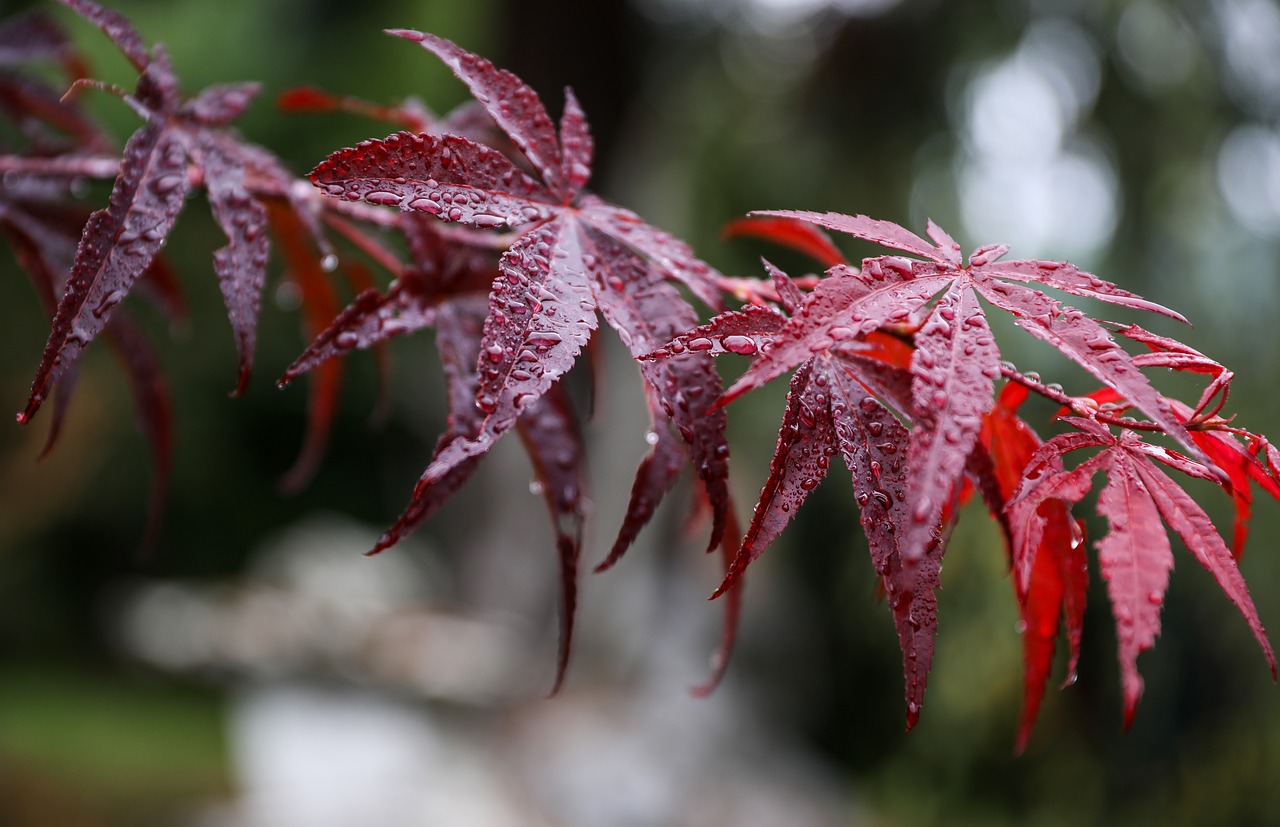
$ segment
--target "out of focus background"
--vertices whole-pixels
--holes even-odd
[[[372,428],[378,382],[372,358],[351,357],[333,442],[313,484],[294,496],[278,490],[303,436],[306,388],[277,391],[273,381],[304,346],[294,302],[274,265],[264,300],[255,376],[244,398],[230,399],[236,359],[210,262],[220,236],[201,198],[183,213],[166,251],[187,287],[193,320],[172,332],[143,304],[135,309],[156,340],[176,399],[176,466],[160,541],[140,554],[150,483],[146,448],[133,423],[129,387],[103,346],[90,349],[59,448],[37,462],[49,417],[0,427],[0,824],[4,827],[462,825],[474,827],[709,827],[716,825],[1280,824],[1280,697],[1242,619],[1179,545],[1159,645],[1138,661],[1148,686],[1131,731],[1122,735],[1113,626],[1100,583],[1093,583],[1078,684],[1049,694],[1026,755],[1012,757],[1022,674],[1014,599],[998,534],[980,509],[963,515],[943,572],[936,661],[920,725],[905,734],[900,653],[859,532],[847,477],[835,472],[751,573],[739,650],[722,688],[708,699],[691,698],[717,640],[720,606],[705,602],[718,577],[702,533],[682,534],[691,487],[685,479],[631,553],[610,573],[584,577],[579,641],[565,690],[551,701],[556,589],[553,545],[524,455],[507,439],[454,501],[408,541],[372,561],[360,556],[402,509],[444,423],[443,385],[430,336],[395,341],[392,413]],[[581,98],[600,147],[594,189],[682,237],[727,274],[758,275],[761,253],[798,273],[813,265],[774,247],[720,238],[721,226],[751,209],[788,208],[865,213],[921,229],[930,216],[968,247],[1003,240],[1017,257],[1064,258],[1189,316],[1195,329],[1142,322],[1180,337],[1238,372],[1231,408],[1248,429],[1280,435],[1280,243],[1280,6],[1270,0],[982,0],[539,0],[253,0],[117,0],[147,40],[165,43],[186,89],[252,79],[265,87],[239,128],[302,174],[335,149],[389,130],[350,115],[282,115],[275,96],[303,83],[387,103],[415,95],[440,112],[465,99],[463,86],[421,48],[380,34],[387,26],[432,30],[519,73],[559,112],[565,84]],[[590,433],[592,502],[587,561],[602,557],[620,520],[645,429],[638,378],[613,339]],[[0,255],[0,401],[21,408],[48,331],[36,297],[9,254]],[[779,383],[730,408],[733,485],[745,518],[766,472],[786,389]],[[1280,506],[1260,500],[1243,569],[1265,624],[1280,629]],[[53,4],[7,3],[4,13],[46,7],[66,25],[100,79],[132,88],[134,75],[98,31]],[[1082,373],[1006,326],[997,328],[1006,357],[1080,392],[1091,389]],[[89,92],[83,103],[125,139],[137,117],[115,98]],[[1226,532],[1232,515],[1220,493],[1193,488]],[[103,205],[108,187],[95,184],[85,203]]]

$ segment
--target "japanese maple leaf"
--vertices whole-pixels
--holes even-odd
[[[599,312],[638,357],[696,324],[697,315],[668,280],[680,281],[707,304],[719,306],[718,274],[696,258],[685,244],[583,189],[591,174],[592,142],[583,111],[569,90],[558,129],[535,92],[514,75],[440,37],[405,29],[390,33],[420,44],[449,66],[528,161],[532,175],[497,150],[462,136],[400,133],[334,153],[310,174],[315,185],[333,197],[389,206],[479,228],[512,228],[514,233],[491,288],[476,373],[479,379],[474,402],[481,416],[477,427],[445,444],[422,475],[411,511],[459,466],[486,452],[572,365],[594,333]],[[698,359],[641,369],[664,420],[678,433],[713,505],[712,547],[721,541],[728,505],[724,415],[711,407],[722,387],[709,360]],[[640,470],[623,534],[631,537],[667,488],[669,447],[660,438]]]
[[[1013,580],[1018,602],[1024,657],[1024,687],[1023,706],[1015,749],[1020,754],[1026,747],[1040,707],[1052,666],[1059,630],[1065,617],[1069,651],[1066,684],[1074,682],[1079,655],[1088,582],[1082,529],[1071,517],[1067,502],[1055,498],[1036,503],[1026,498],[1012,507],[1012,515],[1003,515],[1010,527]],[[1024,470],[1042,444],[1035,432],[1016,412],[1029,393],[1023,386],[1010,382],[1003,388],[994,407],[984,418],[980,442],[991,458],[999,495],[1006,502],[1014,497],[1022,480]],[[1026,510],[1036,513],[1038,534],[1033,538],[1024,537],[1024,528],[1033,515]],[[1061,459],[1049,460],[1053,472],[1062,471]]]
[[[57,309],[57,296],[62,292],[86,215],[86,211],[51,199],[66,195],[72,187],[73,176],[60,177],[52,176],[24,181],[35,186],[9,186],[0,193],[0,232],[5,236],[51,318]],[[168,390],[157,359],[142,330],[126,315],[120,312],[104,325],[104,333],[131,384],[135,406],[135,417],[152,453],[153,479],[148,525],[142,546],[147,549],[159,534],[166,495],[173,440],[172,412]],[[166,271],[155,260],[142,277],[156,303],[170,318],[177,319],[185,315],[181,300]],[[44,453],[53,449],[71,401],[75,370],[62,373]]]
[[[881,358],[875,345],[853,342],[812,354],[795,371],[769,472],[744,539],[717,596],[730,589],[745,570],[772,543],[827,474],[831,458],[839,453],[852,473],[854,493],[873,563],[888,597],[903,654],[908,729],[916,724],[922,707],[937,626],[936,594],[942,554],[939,532],[917,560],[904,558],[897,526],[907,523],[906,500],[908,431],[869,389],[875,388],[883,398],[900,399],[909,393],[910,376],[905,369]],[[788,320],[772,308],[750,305],[719,315],[706,324],[682,334],[644,359],[678,363],[684,354],[698,353],[751,355],[773,344]],[[803,305],[803,294],[785,274],[765,261],[783,308],[793,312]]]
[[[215,252],[215,266],[241,355],[238,391],[244,388],[250,370],[258,306],[267,257],[264,207],[246,190],[246,167],[266,153],[245,149],[223,129],[244,111],[257,91],[256,83],[215,86],[184,102],[179,95],[177,80],[166,53],[158,45],[150,52],[125,18],[88,0],[62,0],[68,6],[104,31],[141,75],[135,91],[123,97],[146,121],[127,143],[107,208],[92,214],[85,228],[25,410],[19,416],[20,421],[30,420],[53,386],[76,362],[81,352],[101,331],[116,307],[151,263],[173,225],[194,179],[203,183],[228,244]]]
[[[1232,548],[1237,560],[1241,556],[1248,537],[1248,523],[1251,515],[1252,489],[1254,485],[1280,500],[1280,481],[1277,477],[1277,468],[1267,459],[1274,450],[1263,436],[1233,426],[1218,415],[1227,400],[1234,374],[1219,363],[1184,343],[1154,334],[1134,324],[1119,329],[1119,333],[1150,348],[1151,352],[1135,356],[1135,363],[1144,368],[1159,367],[1211,377],[1194,407],[1176,400],[1168,400],[1175,415],[1188,424],[1191,438],[1223,475],[1218,481],[1233,501],[1236,513]]]
[[[366,349],[394,337],[431,327],[435,328],[437,348],[446,373],[449,404],[448,428],[437,442],[436,455],[460,438],[465,438],[478,430],[483,416],[474,404],[479,380],[473,368],[481,354],[483,326],[489,310],[487,292],[496,264],[492,251],[463,246],[440,231],[438,224],[419,214],[407,214],[401,219],[413,262],[384,294],[373,288],[362,293],[334,319],[280,379],[282,385],[355,349]],[[583,447],[578,420],[566,393],[558,384],[521,411],[516,424],[551,516],[559,562],[561,589],[561,637],[555,685],[558,689],[567,668],[572,636],[583,519]],[[369,553],[375,554],[395,543],[403,534],[430,516],[471,477],[481,457],[477,455],[453,465],[448,473],[428,486],[420,484],[410,507]]]
[[[1118,437],[1097,421],[1071,416],[1064,420],[1079,430],[1051,438],[1037,450],[1024,472],[1024,480],[1010,510],[1020,525],[1015,535],[1025,546],[1014,553],[1035,563],[1038,540],[1045,533],[1047,518],[1040,506],[1053,501],[1076,504],[1091,490],[1093,475],[1102,470],[1109,480],[1098,496],[1098,511],[1109,519],[1109,532],[1094,543],[1116,621],[1125,727],[1129,726],[1144,685],[1136,664],[1138,654],[1153,647],[1161,626],[1159,617],[1173,560],[1164,523],[1177,534],[1194,557],[1209,571],[1246,620],[1276,677],[1275,656],[1232,554],[1201,507],[1158,467],[1160,463],[1200,479],[1218,481],[1209,467],[1177,453],[1142,441],[1134,430],[1122,429]],[[1060,467],[1061,457],[1071,451],[1100,447],[1101,451],[1069,471]]]
[[[928,242],[896,224],[860,216],[792,211],[763,211],[759,215],[801,219],[919,257],[884,256],[865,260],[860,271],[844,266],[833,267],[744,374],[723,395],[721,405],[806,362],[812,355],[887,327],[908,323],[913,335],[911,405],[907,413],[914,423],[907,457],[909,518],[901,527],[905,559],[921,560],[943,513],[958,492],[970,454],[978,438],[984,413],[992,407],[993,380],[1000,375],[1000,355],[978,297],[1015,315],[1017,325],[1054,346],[1127,399],[1198,458],[1203,456],[1178,418],[1104,326],[1027,284],[1038,283],[1073,294],[1183,318],[1068,264],[1035,260],[1000,262],[1008,246],[991,245],[977,249],[964,264],[957,242],[930,221]]]

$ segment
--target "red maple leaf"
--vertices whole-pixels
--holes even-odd
[[[912,382],[910,408],[900,411],[914,421],[909,450],[908,502],[911,518],[904,526],[903,554],[909,559],[920,559],[940,523],[944,508],[958,495],[968,456],[977,440],[983,416],[991,407],[995,379],[1000,376],[1000,355],[978,297],[1013,314],[1019,326],[1052,345],[1125,397],[1197,457],[1203,456],[1167,403],[1101,323],[1025,284],[1038,283],[1072,294],[1182,317],[1065,263],[1031,260],[1000,262],[1008,247],[995,244],[976,250],[964,265],[958,245],[944,230],[929,222],[931,244],[896,224],[860,216],[770,210],[756,214],[802,219],[925,259],[885,256],[865,260],[860,270],[838,264],[809,295],[766,350],[724,394],[721,405],[801,364],[814,354],[893,325],[906,323],[913,333]]]
[[[512,228],[514,232],[491,287],[476,374],[479,380],[473,402],[480,413],[476,427],[441,446],[416,487],[413,504],[383,540],[389,545],[416,521],[420,506],[457,466],[485,453],[572,366],[594,332],[599,312],[636,356],[649,351],[696,323],[696,313],[667,281],[680,281],[711,306],[719,305],[718,274],[694,256],[685,244],[584,190],[591,170],[592,144],[585,117],[570,90],[558,129],[534,92],[517,77],[437,36],[397,29],[389,33],[421,44],[452,68],[527,161],[532,174],[495,149],[463,136],[400,133],[335,153],[310,174],[315,185],[336,198],[389,206],[483,229]],[[699,359],[676,365],[642,367],[654,410],[679,436],[713,504],[712,548],[721,541],[728,505],[723,414],[711,407],[722,388],[709,360]],[[659,439],[641,466],[621,538],[632,538],[671,482],[671,448],[658,425]]]
[[[1111,524],[1107,535],[1094,542],[1116,621],[1126,729],[1130,724],[1144,684],[1135,664],[1139,653],[1152,648],[1160,629],[1159,616],[1173,559],[1163,522],[1176,532],[1193,556],[1210,572],[1247,621],[1275,676],[1276,659],[1232,554],[1201,507],[1155,464],[1160,463],[1201,479],[1218,481],[1209,467],[1167,449],[1144,442],[1134,430],[1122,429],[1118,437],[1095,420],[1069,416],[1065,421],[1079,430],[1052,438],[1038,449],[1024,472],[1024,480],[1010,511],[1019,521],[1015,535],[1022,546],[1014,555],[1034,562],[1047,519],[1040,506],[1047,502],[1077,503],[1091,490],[1094,473],[1104,471],[1109,481],[1098,496],[1098,510]],[[1100,452],[1069,471],[1061,468],[1061,457],[1068,452],[1099,447]]]

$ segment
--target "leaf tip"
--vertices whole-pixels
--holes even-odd
[[[420,31],[412,29],[403,29],[389,28],[383,30],[385,34],[398,37],[417,42],[422,42],[427,37],[424,33]]]
[[[905,731],[909,732],[915,727],[918,722],[921,710],[921,705],[913,700],[907,703],[907,722]]]

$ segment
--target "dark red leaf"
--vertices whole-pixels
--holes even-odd
[[[528,407],[518,420],[517,427],[526,450],[534,466],[535,477],[548,508],[555,534],[561,585],[561,630],[553,695],[561,687],[567,669],[571,648],[577,599],[577,572],[582,540],[583,447],[577,421],[567,395],[559,385],[555,385]]]
[[[236,394],[244,393],[251,370],[256,339],[256,327],[269,250],[266,210],[246,189],[244,165],[232,146],[207,133],[198,133],[192,137],[188,150],[203,171],[207,192],[214,215],[229,243],[214,252],[215,269],[235,336],[240,365]]]
[[[907,525],[902,552],[907,560],[915,559],[931,541],[932,528],[940,522],[943,507],[958,491],[968,456],[981,428],[983,414],[992,406],[993,379],[999,375],[999,351],[974,293],[961,283],[942,295],[933,311],[915,337],[916,349],[912,364],[913,427],[908,458],[911,520]]]
[[[845,256],[833,243],[828,235],[807,222],[789,218],[777,218],[761,216],[751,216],[730,222],[724,229],[723,233],[726,238],[754,237],[774,242],[793,249],[809,256],[827,268],[847,262]]]
[[[733,586],[749,564],[761,555],[789,523],[809,495],[826,476],[831,457],[836,453],[836,437],[828,388],[831,382],[826,365],[819,359],[802,364],[793,377],[768,476],[761,492],[745,537],[723,583],[716,592],[717,596]]]
[[[336,356],[344,355],[354,349],[364,349],[399,334],[412,332],[433,325],[438,314],[434,300],[418,290],[413,276],[393,284],[385,295],[374,289],[363,292],[328,325],[284,373],[278,383],[282,387],[316,366]]]
[[[647,353],[639,354],[638,358],[646,361],[688,354],[719,355],[729,353],[752,356],[766,347],[783,328],[786,318],[771,308],[748,304],[740,310],[721,313],[706,324],[698,326],[676,336],[663,346]]]
[[[425,471],[420,486],[443,477],[454,464],[483,453],[514,424],[520,413],[568,370],[596,326],[595,302],[587,276],[581,231],[574,221],[555,220],[521,237],[500,260],[500,276],[494,281],[477,370],[481,378],[475,402],[483,416],[478,430],[445,446]]]
[[[837,213],[821,213],[806,211],[752,211],[752,216],[770,216],[807,221],[839,232],[843,232],[879,245],[906,252],[946,265],[959,265],[958,257],[953,261],[950,252],[943,252],[896,223],[870,218],[864,215],[851,216]]]
[[[211,86],[206,88],[181,107],[180,113],[202,126],[211,127],[226,126],[239,118],[248,107],[261,89],[261,83],[239,83]]]
[[[1096,276],[1079,270],[1072,265],[1063,262],[1036,260],[1021,260],[987,264],[980,268],[983,273],[1000,278],[1026,283],[1039,283],[1074,295],[1096,299],[1113,304],[1156,313],[1187,323],[1183,316],[1161,305],[1144,299]]]
[[[725,405],[747,392],[798,366],[813,356],[841,343],[866,334],[926,303],[937,293],[948,286],[948,280],[940,277],[924,277],[908,280],[884,278],[881,282],[851,274],[831,277],[821,282],[806,298],[801,310],[786,322],[774,342],[772,349],[761,355],[725,393],[720,404]]]
[[[637,214],[584,195],[583,218],[605,233],[615,238],[648,260],[649,264],[668,278],[686,285],[697,298],[713,310],[719,311],[723,306],[719,286],[720,274],[696,256],[687,244],[671,235],[645,222]]]
[[[438,347],[447,382],[449,408],[448,427],[438,440],[433,453],[432,463],[454,442],[478,431],[482,415],[474,403],[479,378],[474,369],[481,346],[483,319],[488,307],[484,297],[469,297],[438,305],[435,321]],[[374,555],[392,546],[436,512],[471,477],[483,456],[478,454],[456,461],[445,473],[434,479],[421,479],[414,489],[410,504],[367,554]]]
[[[725,414],[713,406],[723,389],[719,377],[707,353],[695,352],[674,359],[640,362],[640,370],[661,409],[689,449],[690,459],[708,497],[713,517],[709,550],[720,544],[730,506],[727,479],[728,446],[725,437]],[[588,232],[591,273],[600,310],[635,358],[647,353],[697,321],[693,310],[661,275],[618,240],[594,228]]]
[[[591,177],[594,146],[585,116],[577,99],[570,88],[565,89],[565,106],[560,125],[560,138],[563,150],[561,175],[566,187],[565,196],[571,200],[578,195]]]
[[[1203,454],[1195,445],[1184,427],[1173,414],[1164,398],[1151,385],[1134,363],[1132,357],[1115,342],[1105,328],[1073,308],[1062,306],[1049,296],[1022,286],[1003,282],[979,280],[975,284],[979,292],[991,303],[1015,315],[1020,327],[1054,346],[1105,384],[1115,389],[1172,437],[1184,446],[1195,459],[1203,462]]]
[[[185,154],[177,138],[154,124],[140,128],[125,147],[124,162],[106,209],[95,212],[89,219],[63,296],[25,409],[18,420],[26,422],[35,414],[51,387],[65,371],[75,363],[85,346],[98,335],[115,307],[154,258],[184,202],[188,186]]]
[[[558,210],[547,191],[497,151],[462,137],[450,135],[438,136],[400,132],[382,140],[371,140],[333,154],[310,173],[311,181],[331,196],[423,212],[438,218],[485,228],[520,225],[554,216]]]
[[[141,74],[151,61],[142,38],[128,20],[117,12],[103,7],[89,0],[59,0],[66,6],[97,27],[109,38]]]
[[[621,528],[609,553],[593,572],[600,573],[615,565],[635,541],[641,529],[650,521],[658,505],[675,482],[686,460],[686,456],[679,439],[673,435],[664,423],[668,418],[663,411],[656,391],[647,384],[646,393],[650,417],[650,428],[646,434],[646,440],[650,445],[637,470]]]
[[[911,436],[904,426],[851,376],[839,368],[829,371],[832,413],[841,452],[852,474],[855,498],[860,509],[860,520],[870,548],[873,564],[884,585],[903,654],[908,730],[918,721],[931,663],[937,624],[936,594],[943,552],[937,531],[919,555],[908,557],[902,553],[902,529],[910,520],[907,498],[907,466],[904,455]]]
[[[724,608],[719,646],[711,658],[709,677],[703,683],[692,688],[691,692],[696,697],[706,697],[718,687],[726,671],[733,651],[740,619],[743,594],[746,584],[740,579],[720,600]],[[721,559],[726,573],[730,570],[732,563],[738,556],[738,538],[740,531],[736,517],[730,509],[726,519],[726,524],[720,541]]]
[[[1109,480],[1098,496],[1098,512],[1109,520],[1109,532],[1097,542],[1100,571],[1107,583],[1116,621],[1124,705],[1124,727],[1131,724],[1138,700],[1143,690],[1143,681],[1135,666],[1138,654],[1153,647],[1160,628],[1159,615],[1173,562],[1169,543],[1151,492],[1144,486],[1133,461],[1124,452],[1110,452],[1107,466]]]
[[[528,158],[553,193],[567,197],[570,191],[562,172],[562,156],[554,125],[536,93],[511,72],[497,68],[490,62],[461,48],[449,41],[431,34],[408,30],[388,30],[389,34],[417,42],[440,58],[468,87],[477,101],[483,105],[494,120]]]

